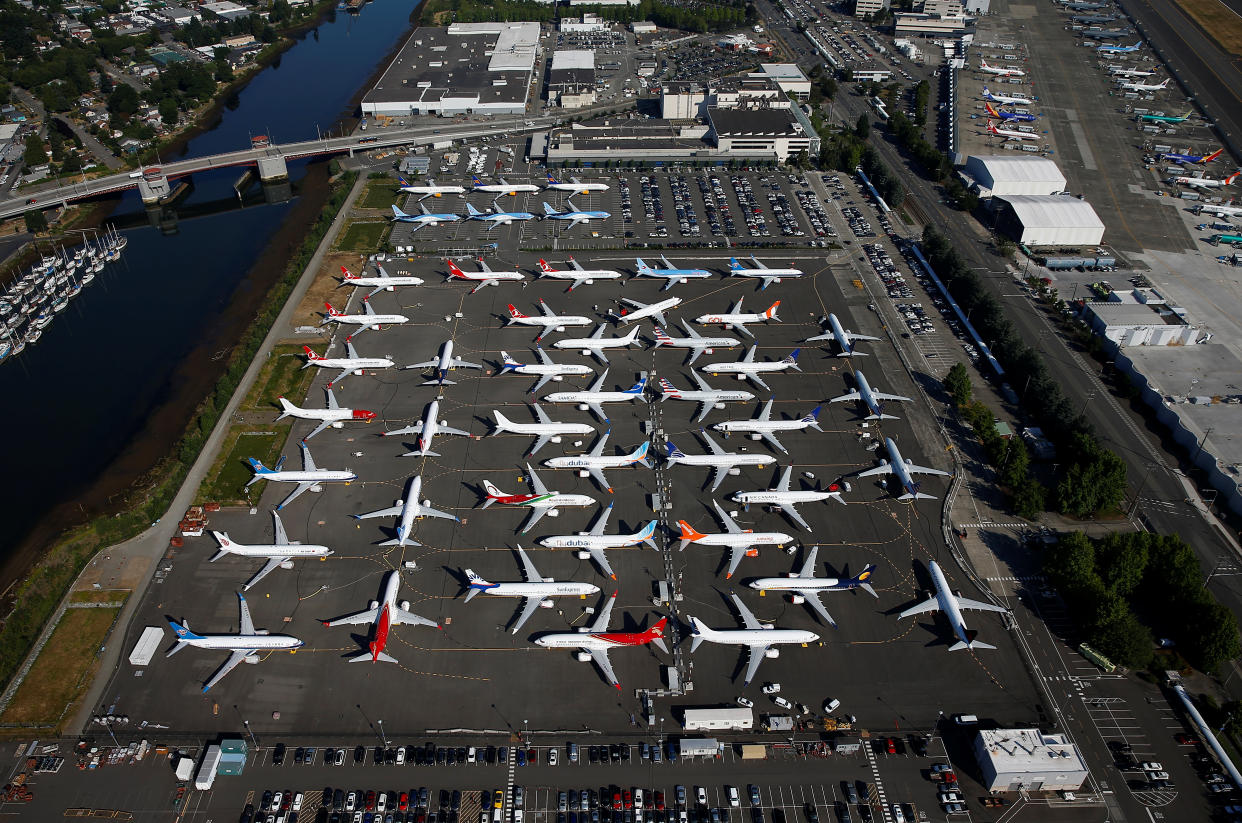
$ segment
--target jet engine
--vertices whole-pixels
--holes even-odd
[[[323,491],[323,487],[319,484],[315,484],[310,487],[309,490],[315,493],[319,493]]]
[[[780,653],[780,649],[774,647],[766,650],[764,654],[768,658],[778,658]]]
[[[292,561],[287,560],[280,563],[279,567],[283,569],[292,569],[294,565]]]
[[[547,609],[553,608],[555,604],[554,600],[550,598],[546,598],[540,602],[540,607]]]
[[[715,409],[724,409],[727,405],[723,402],[717,402],[713,405]]]
[[[589,411],[589,404],[581,403],[576,407],[581,411]]]
[[[244,662],[248,664],[256,664],[260,662],[260,657],[256,654],[250,654],[243,658]]]
[[[410,601],[406,600],[399,601],[399,607],[403,610],[408,611],[410,608]]]
[[[750,439],[754,441],[758,441],[762,440],[762,434],[758,433],[759,432],[754,432],[749,435]]]
[[[550,438],[550,442],[557,444],[562,442],[562,435],[554,435]]]
[[[798,594],[792,594],[791,597],[791,602],[795,605],[801,605],[805,603],[806,599],[804,595]]]
[[[373,600],[369,602],[368,609],[376,609],[379,605],[378,601]]]
[[[590,474],[589,470],[584,469],[577,471],[577,475],[581,478],[589,478]]]
[[[579,550],[576,554],[577,558],[581,560],[589,560],[591,556],[590,552],[586,550]]]
[[[741,473],[740,468],[736,466],[731,466],[727,471],[728,476],[739,476]]]
[[[575,655],[579,662],[588,662],[593,658],[589,652],[578,651]]]

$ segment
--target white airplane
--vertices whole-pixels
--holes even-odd
[[[1026,140],[1037,140],[1041,139],[1038,134],[996,128],[993,122],[989,120],[986,126],[986,130],[989,135],[1003,137],[1007,139]]]
[[[457,185],[437,185],[433,179],[428,178],[426,185],[411,184],[399,175],[398,179],[400,186],[399,190],[404,193],[421,195],[420,202],[428,197],[440,197],[445,194],[465,194],[465,188]]]
[[[805,273],[801,270],[796,268],[770,268],[761,263],[753,254],[750,260],[755,264],[755,268],[748,268],[744,266],[735,258],[730,258],[730,273],[735,276],[761,279],[762,283],[759,290],[764,290],[774,282],[779,283],[784,279],[792,279],[800,277]]]
[[[750,313],[742,312],[743,298],[739,299],[728,312],[721,314],[704,314],[696,318],[695,322],[702,325],[720,325],[745,334],[753,338],[754,336],[744,324],[748,323],[765,322],[772,320],[781,321],[776,313],[781,301],[775,301],[766,311],[759,313]]]
[[[796,420],[771,420],[772,398],[768,399],[756,419],[726,421],[712,425],[713,430],[730,434],[734,432],[749,433],[753,440],[763,439],[786,455],[788,451],[776,438],[775,431],[802,431],[809,427],[821,432],[817,419],[821,407],[817,406],[809,413]]]
[[[632,453],[615,456],[605,456],[604,449],[610,434],[608,429],[598,440],[594,447],[587,453],[575,456],[561,456],[545,460],[544,465],[554,469],[572,469],[579,470],[582,477],[591,476],[604,489],[611,493],[615,491],[602,471],[608,468],[621,468],[640,463],[647,468],[652,468],[646,457],[650,445],[648,441],[644,441]]]
[[[202,635],[191,632],[187,621],[177,622],[169,621],[177,639],[176,645],[165,655],[170,657],[188,645],[197,648],[229,650],[230,656],[203,686],[201,693],[205,693],[242,662],[257,664],[260,660],[259,651],[293,650],[305,644],[300,639],[286,634],[271,634],[265,630],[261,631],[255,629],[247,603],[243,595],[238,594],[240,613],[238,635],[222,634]]]
[[[436,517],[460,522],[459,518],[449,513],[432,508],[429,500],[419,501],[422,484],[421,475],[415,475],[409,479],[405,498],[397,500],[394,506],[353,516],[357,520],[375,518],[398,517],[395,529],[396,538],[377,544],[384,546],[417,546],[422,545],[410,539],[414,520],[421,517]]]
[[[845,506],[839,487],[834,482],[825,490],[818,488],[806,490],[794,490],[790,488],[793,466],[786,466],[776,488],[762,491],[735,492],[730,498],[735,502],[743,505],[746,511],[753,504],[768,505],[781,511],[807,531],[812,529],[794,507],[799,503],[824,501],[831,498]]]
[[[647,381],[645,372],[635,385],[626,390],[606,391],[602,389],[608,374],[608,368],[599,376],[590,388],[584,391],[572,391],[554,392],[543,397],[544,402],[557,403],[573,403],[578,405],[580,410],[590,410],[601,422],[608,423],[609,419],[604,412],[602,404],[613,402],[628,402],[636,399],[644,402],[648,402],[644,393]]]
[[[1155,75],[1156,71],[1148,71],[1131,69],[1120,66],[1111,66],[1107,69],[1110,75],[1124,77],[1149,77]]]
[[[706,269],[695,268],[683,269],[675,268],[671,262],[662,254],[661,260],[666,268],[658,269],[653,269],[640,258],[636,258],[636,264],[635,277],[643,277],[662,278],[667,281],[661,290],[666,291],[678,283],[685,283],[690,279],[701,279],[713,277],[713,273]],[[661,325],[667,325],[661,320]]]
[[[516,374],[536,376],[538,380],[528,392],[533,393],[537,391],[549,381],[561,381],[565,375],[577,376],[594,374],[594,370],[589,366],[578,364],[556,364],[541,347],[537,347],[536,352],[541,362],[524,364],[516,361],[506,352],[502,350],[502,361],[500,373],[508,372]]]
[[[797,364],[797,359],[800,349],[795,349],[786,357],[778,361],[757,361],[753,360],[758,347],[753,344],[740,361],[732,362],[725,362],[705,364],[704,369],[714,376],[721,374],[735,374],[739,380],[749,380],[765,389],[771,389],[759,375],[763,373],[777,373],[789,370],[801,371]]]
[[[496,210],[490,210],[482,213],[471,204],[467,203],[467,219],[490,223],[485,231],[490,231],[498,226],[508,226],[518,222],[538,219],[535,214],[523,211],[503,212]]]
[[[512,630],[515,635],[539,607],[550,608],[555,604],[550,598],[560,596],[577,596],[582,598],[600,591],[599,587],[593,584],[555,580],[541,576],[520,545],[517,549],[526,582],[493,583],[485,580],[470,569],[464,569],[468,581],[467,602],[480,592],[493,596],[524,598],[524,603],[520,614]]]
[[[389,357],[365,358],[358,355],[352,343],[346,340],[347,357],[339,358],[333,358],[323,357],[317,354],[308,346],[303,346],[307,359],[302,369],[312,366],[324,368],[337,368],[342,369],[341,373],[326,385],[329,388],[349,375],[363,375],[366,369],[378,369],[391,367],[395,364]]]
[[[701,422],[712,409],[723,409],[727,401],[748,401],[754,399],[753,393],[746,391],[715,390],[695,371],[691,370],[691,375],[698,385],[700,389],[683,391],[677,388],[666,378],[660,379],[661,403],[670,398],[677,400],[695,402],[701,404],[695,423]]]
[[[530,509],[531,514],[518,533],[525,534],[546,514],[550,513],[554,516],[559,516],[559,506],[571,506],[580,507],[597,505],[597,501],[592,497],[586,495],[561,493],[557,491],[549,491],[528,463],[527,468],[533,493],[507,495],[502,492],[489,481],[484,479],[484,486],[486,497],[482,507],[485,509],[495,502],[508,506],[524,507]]]
[[[1132,53],[1138,51],[1144,43],[1140,40],[1131,46],[1126,46],[1104,45],[1097,47],[1096,52],[1103,54],[1117,54]]]
[[[356,275],[344,266],[340,266],[342,274],[340,279],[341,285],[347,285],[359,287],[374,287],[366,297],[368,299],[381,291],[394,291],[397,286],[414,286],[422,284],[424,279],[412,276],[389,276],[381,264],[376,275]]]
[[[260,480],[265,480],[297,483],[296,488],[276,507],[277,511],[281,510],[308,489],[317,492],[321,491],[321,484],[327,482],[343,482],[347,484],[357,479],[357,475],[349,470],[330,470],[317,468],[305,442],[300,442],[303,464],[303,470],[284,470],[283,466],[286,458],[283,454],[271,470],[254,458],[247,459],[255,475],[247,482],[246,488]]]
[[[670,440],[666,443],[667,453],[667,462],[671,465],[706,466],[712,468],[712,485],[710,491],[715,492],[721,484],[725,476],[730,475],[736,476],[740,474],[739,466],[757,466],[762,469],[769,463],[776,463],[776,457],[762,453],[748,453],[726,452],[704,431],[700,431],[700,435],[709,448],[710,454],[698,455],[688,455],[682,451]]]
[[[543,538],[537,542],[549,549],[566,548],[579,550],[579,557],[591,557],[603,573],[615,580],[617,576],[606,559],[605,549],[626,547],[646,543],[654,549],[658,548],[653,538],[657,525],[657,520],[652,520],[638,532],[630,535],[605,535],[604,530],[614,507],[611,503],[607,508],[600,512],[590,530],[573,535],[556,535]]]
[[[498,199],[504,195],[516,195],[520,193],[534,193],[540,190],[538,186],[531,184],[509,184],[502,178],[498,178],[499,183],[493,184],[484,184],[477,176],[473,176],[472,192],[495,193]]]
[[[774,647],[783,644],[797,644],[806,645],[820,639],[818,634],[804,630],[777,629],[760,623],[751,612],[735,594],[730,594],[745,628],[732,630],[718,630],[709,628],[693,616],[687,617],[693,629],[692,653],[705,641],[718,644],[742,645],[748,647],[748,661],[743,686],[748,686],[752,681],[764,657],[777,658],[780,650]]]
[[[1154,91],[1163,90],[1167,88],[1170,78],[1167,78],[1159,84],[1151,84],[1140,82],[1126,82],[1121,84],[1122,90],[1135,91]]]
[[[1003,105],[1019,105],[1021,106],[1032,105],[1035,101],[1022,95],[1011,95],[1003,93],[998,94],[990,92],[991,91],[985,86],[982,93],[982,99],[995,103]]]
[[[580,210],[575,207],[571,200],[567,200],[568,207],[564,212],[558,211],[546,202],[542,204],[544,208],[544,219],[570,221],[565,230],[571,229],[578,224],[588,224],[593,220],[605,220],[611,217],[610,212],[599,210]]]
[[[684,520],[679,520],[680,536],[680,550],[684,550],[689,543],[698,543],[707,546],[718,546],[727,547],[730,551],[729,565],[726,574],[726,580],[732,577],[743,556],[757,554],[756,546],[775,546],[782,547],[793,540],[792,536],[778,532],[757,532],[741,529],[714,500],[713,502],[718,518],[727,531],[723,533],[707,534],[699,533]]]
[[[816,556],[819,546],[813,546],[807,554],[800,571],[790,573],[785,577],[758,578],[747,585],[763,594],[769,591],[790,592],[792,601],[795,605],[806,603],[832,627],[838,626],[820,599],[821,593],[862,589],[878,599],[878,595],[869,581],[876,569],[875,564],[869,564],[858,574],[851,578],[822,578],[815,575]]]
[[[626,325],[653,316],[660,325],[667,327],[664,312],[679,305],[683,299],[679,297],[670,297],[655,303],[647,304],[628,298],[621,298],[621,302],[634,307],[620,314],[613,313],[613,317],[617,319],[621,324]]]
[[[740,344],[739,340],[727,337],[715,338],[703,337],[690,326],[684,319],[682,323],[689,337],[672,338],[658,326],[654,327],[656,346],[668,346],[676,348],[686,348],[691,350],[688,360],[682,365],[692,365],[702,353],[713,354],[716,348],[724,348],[731,349]]]
[[[856,369],[854,373],[856,386],[853,391],[830,400],[831,403],[850,401],[859,401],[865,406],[869,413],[865,420],[900,419],[895,416],[883,413],[882,409],[883,401],[910,402],[912,398],[874,391],[861,371]]]
[[[620,691],[621,687],[608,659],[608,650],[615,647],[639,646],[649,644],[655,645],[667,655],[668,650],[662,638],[669,618],[662,618],[644,632],[619,632],[609,633],[607,629],[613,605],[617,595],[615,591],[589,628],[575,632],[549,633],[534,639],[535,644],[547,648],[580,648],[577,658],[583,662],[593,660],[608,682]]]
[[[559,340],[552,345],[555,349],[580,350],[581,354],[593,356],[604,365],[609,365],[610,361],[604,353],[604,349],[628,347],[638,342],[638,334],[641,327],[635,326],[627,336],[603,338],[603,333],[607,327],[607,323],[601,323],[592,335],[587,338],[572,338]]]
[[[402,366],[402,370],[434,368],[439,377],[424,381],[423,385],[455,385],[454,381],[447,380],[447,373],[451,370],[460,368],[483,369],[483,365],[465,361],[459,356],[453,355],[454,345],[452,340],[448,339],[442,345],[437,356],[433,359],[426,361]]]
[[[988,65],[987,60],[981,60],[980,70],[988,74],[1005,77],[1009,76],[1018,77],[1025,76],[1025,72],[1019,69],[1008,67],[996,67]]]
[[[576,177],[570,176],[570,182],[559,182],[548,172],[546,189],[585,194],[596,192],[606,191],[610,188],[607,184],[599,183],[582,182]]]
[[[334,552],[323,545],[302,545],[289,539],[278,513],[273,510],[274,529],[274,543],[265,545],[249,545],[233,543],[227,533],[215,531],[210,532],[219,544],[219,550],[208,562],[213,562],[228,554],[266,559],[266,564],[244,584],[243,591],[247,591],[278,567],[292,568],[292,559],[300,557],[326,557]]]
[[[381,314],[377,313],[370,302],[364,298],[365,314],[346,314],[337,310],[328,303],[323,304],[328,309],[321,326],[331,322],[342,324],[359,326],[358,330],[351,333],[346,337],[347,341],[366,330],[373,328],[382,330],[383,326],[402,324],[409,322],[409,318],[400,314]]]
[[[482,258],[478,258],[479,272],[466,273],[456,266],[451,260],[446,261],[449,271],[448,279],[456,279],[476,282],[479,284],[471,290],[470,294],[473,294],[485,286],[498,286],[500,281],[525,281],[525,275],[518,271],[508,272],[493,272]]]
[[[1201,212],[1207,212],[1219,217],[1237,217],[1242,216],[1242,206],[1223,205],[1215,204],[1203,204],[1198,207]]]
[[[940,611],[944,613],[958,641],[949,647],[950,652],[965,649],[994,649],[997,647],[976,640],[977,632],[968,629],[961,614],[961,609],[970,609],[1003,613],[1010,611],[1003,607],[958,596],[950,588],[936,561],[929,561],[928,565],[935,590],[934,595],[922,603],[899,613],[899,619],[935,611]]]
[[[579,327],[592,325],[592,321],[588,317],[577,315],[557,315],[541,298],[539,302],[541,314],[534,316],[529,316],[516,309],[513,304],[508,304],[509,317],[505,326],[518,325],[534,326],[540,328],[540,333],[535,337],[536,342],[541,341],[544,336],[553,331],[562,332],[569,326]]]
[[[446,420],[436,421],[439,413],[439,400],[433,400],[429,404],[425,413],[424,419],[411,426],[403,427],[381,433],[385,437],[402,436],[410,434],[418,434],[418,448],[401,456],[436,457],[440,455],[430,450],[434,437],[438,434],[452,435],[470,437],[470,432],[448,426]]]
[[[913,474],[923,474],[945,476],[952,476],[947,472],[915,465],[909,459],[903,459],[896,444],[891,437],[885,437],[885,444],[889,457],[882,460],[881,466],[861,472],[856,476],[861,477],[896,474],[906,492],[897,498],[900,500],[937,499],[933,496],[919,492],[920,484],[913,479]]]
[[[437,226],[441,223],[456,222],[462,219],[459,215],[452,213],[430,213],[423,205],[419,205],[420,213],[416,215],[408,214],[395,205],[391,205],[393,222],[409,223],[414,225],[413,233],[427,225]]]
[[[541,258],[538,262],[540,272],[535,279],[548,278],[572,281],[566,292],[571,292],[579,286],[585,284],[590,285],[596,280],[612,280],[621,279],[623,275],[620,271],[599,269],[593,270],[584,269],[571,255],[568,259],[572,269],[556,269]]]
[[[1172,179],[1174,183],[1180,184],[1196,188],[1220,188],[1226,186],[1232,185],[1237,178],[1242,174],[1242,169],[1235,172],[1228,177],[1223,179],[1202,177],[1184,176],[1179,176]]]
[[[281,420],[291,416],[300,419],[315,420],[319,421],[318,426],[301,439],[304,443],[329,427],[342,428],[344,421],[355,420],[369,422],[375,418],[375,412],[361,409],[346,409],[340,408],[331,388],[326,388],[328,408],[324,409],[305,409],[294,405],[281,395],[278,400],[283,410],[276,420]]]
[[[515,423],[496,410],[492,410],[497,422],[493,434],[510,433],[536,436],[536,440],[528,455],[535,455],[547,442],[560,443],[565,435],[582,435],[594,433],[595,429],[591,425],[583,423],[568,423],[552,421],[538,404],[531,404],[539,423]]]
[[[827,318],[830,329],[827,333],[807,338],[806,343],[816,342],[830,339],[835,341],[840,349],[837,357],[843,357],[857,355],[864,355],[868,353],[857,351],[853,345],[854,340],[877,341],[881,338],[849,332],[843,329],[835,314],[830,313]]]
[[[384,662],[397,663],[398,661],[384,651],[391,627],[403,624],[422,625],[441,629],[439,624],[409,611],[410,601],[397,602],[396,598],[400,585],[400,576],[398,571],[391,571],[385,574],[381,587],[381,598],[371,602],[366,610],[329,621],[322,621],[325,627],[371,623],[374,627],[374,638],[368,642],[368,651],[349,658],[350,662]]]

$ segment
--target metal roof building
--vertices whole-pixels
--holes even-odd
[[[981,769],[984,787],[993,792],[1078,790],[1083,785],[1088,774],[1086,763],[1075,746],[1063,734],[1044,734],[1036,729],[999,729],[979,731],[974,742],[974,752]]]
[[[997,215],[997,229],[1026,246],[1041,247],[1084,247],[1097,245],[1101,242],[1105,227],[1089,203],[1075,197],[1063,195],[1012,195],[997,199],[1003,204]]]
[[[1054,162],[1048,158],[1017,155],[972,155],[967,160],[963,172],[977,188],[981,197],[1020,195],[1051,195],[1065,190],[1066,180]]]

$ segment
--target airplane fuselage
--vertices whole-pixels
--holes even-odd
[[[599,587],[593,584],[573,582],[510,582],[508,583],[495,583],[476,587],[484,594],[505,597],[524,597],[585,596],[599,592]]]
[[[756,420],[742,420],[740,421],[729,421],[713,424],[713,430],[730,433],[736,432],[755,433],[768,433],[790,431],[800,431],[806,428],[811,424],[798,420],[777,421],[773,420],[764,421]]]
[[[271,471],[260,474],[261,479],[286,482],[349,482],[357,479],[356,473],[346,470],[317,470],[313,471],[299,470],[282,470],[278,471]]]
[[[305,644],[299,639],[285,634],[256,634],[252,635],[211,635],[194,638],[179,639],[187,645],[197,648],[223,650],[274,650],[298,648]]]
[[[534,640],[535,644],[547,648],[577,648],[593,650],[605,650],[616,647],[638,646],[650,643],[652,638],[645,632],[619,633],[560,633],[544,635]]]
[[[840,498],[840,492],[825,492],[807,490],[803,491],[789,491],[785,492],[769,491],[736,492],[733,496],[735,502],[746,505],[759,504],[763,505],[774,504],[795,504],[807,502],[817,502],[833,497]]]
[[[327,546],[303,544],[263,545],[243,545],[230,542],[228,546],[220,545],[219,550],[231,554],[244,557],[272,558],[281,557],[324,557],[334,553]]]
[[[542,400],[553,403],[602,403],[631,401],[640,398],[641,394],[618,391],[602,391],[598,392],[586,391],[567,391],[565,392],[556,392],[546,395]]]
[[[671,297],[640,308],[635,308],[620,316],[620,321],[627,325],[636,321],[657,315],[678,305],[682,302],[682,298],[676,297]]]
[[[673,464],[702,467],[763,466],[776,462],[776,458],[768,454],[738,453],[684,455],[677,457],[669,457],[668,462]]]

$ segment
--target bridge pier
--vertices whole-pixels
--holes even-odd
[[[283,156],[277,155],[257,158],[258,173],[261,181],[266,182],[284,179],[288,178],[287,164]]]
[[[157,204],[171,193],[171,187],[167,176],[145,176],[138,179],[138,190],[143,203],[149,205]]]

